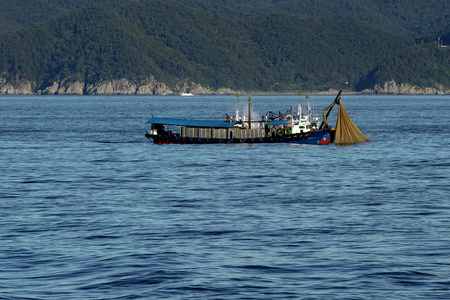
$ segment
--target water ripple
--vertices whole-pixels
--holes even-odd
[[[235,101],[225,96],[195,97],[189,102],[179,102],[179,97],[2,97],[0,152],[0,299],[375,299],[450,299],[450,255],[447,248],[450,243],[449,158],[448,112],[450,103],[448,97],[355,96],[346,96],[346,108],[355,122],[373,141],[369,143],[344,147],[333,145],[322,147],[304,145],[152,145],[144,138],[145,122],[151,114],[182,116],[187,111],[222,116],[223,111],[234,111]],[[270,110],[292,105],[295,96],[254,96],[255,109]],[[386,125],[402,116],[412,116],[403,118],[401,131]],[[333,97],[316,95],[318,105],[329,104]]]

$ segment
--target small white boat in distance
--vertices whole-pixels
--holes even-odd
[[[182,93],[179,95],[184,96],[194,96],[194,94],[193,94],[189,92],[190,93]]]

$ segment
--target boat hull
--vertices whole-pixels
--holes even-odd
[[[149,132],[146,133],[146,137],[153,139],[154,144],[214,144],[251,143],[282,143],[305,144],[327,144],[331,142],[330,137],[330,131],[327,129],[323,130],[319,130],[306,133],[283,135],[279,135],[271,137],[249,138],[241,139],[237,138],[229,139],[207,138],[200,138],[182,137],[178,135],[153,135]]]

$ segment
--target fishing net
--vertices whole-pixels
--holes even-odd
[[[358,128],[351,119],[347,113],[338,94],[337,100],[323,110],[323,116],[324,124],[328,126],[327,119],[325,115],[325,111],[329,111],[335,104],[339,103],[339,110],[335,132],[334,143],[341,144],[349,144],[365,142],[372,140],[365,136]]]
[[[372,140],[365,136],[358,128],[351,119],[347,113],[341,101],[340,102],[335,134],[334,143],[341,144],[348,144],[366,142]]]

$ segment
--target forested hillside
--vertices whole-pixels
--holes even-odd
[[[276,91],[346,89],[361,90],[390,80],[421,87],[435,87],[441,84],[450,89],[450,50],[436,47],[436,42],[422,39],[422,43],[416,43],[413,39],[396,35],[366,24],[348,19],[334,18],[310,19],[299,16],[281,13],[238,19],[229,19],[186,7],[176,1],[149,0],[126,3],[103,4],[66,15],[32,29],[0,34],[0,87],[5,84],[16,85],[22,82],[31,82],[33,92],[42,91],[56,82],[66,81],[79,82],[85,85],[114,80],[126,79],[138,84],[152,77],[173,89],[182,82],[196,83],[212,89],[227,88],[235,90]]]
[[[361,0],[311,0],[307,1],[285,0],[243,0],[239,1],[231,0],[176,0],[181,4],[227,18],[239,18],[278,13],[287,13],[302,16],[306,18],[322,18],[326,17],[351,19],[369,24],[399,35],[405,35],[416,38],[442,29],[450,23],[450,1],[446,0]],[[0,5],[0,31],[9,31],[38,24],[52,18],[105,2],[112,2],[127,3],[131,1],[140,2],[138,0],[9,0],[1,0]]]
[[[431,0],[427,1],[417,0],[313,0],[306,1],[286,0],[271,1],[251,0],[234,1],[228,0],[178,0],[179,2],[192,7],[208,11],[213,14],[234,18],[276,13],[287,13],[302,16],[308,18],[319,18],[328,17],[352,19],[376,26],[399,35],[418,37],[440,29],[450,22],[450,0]]]
[[[101,3],[108,2],[114,2],[125,3],[131,0],[43,0],[0,0],[0,32],[10,31],[14,31],[22,28],[26,28],[32,26],[45,22],[53,18]]]

